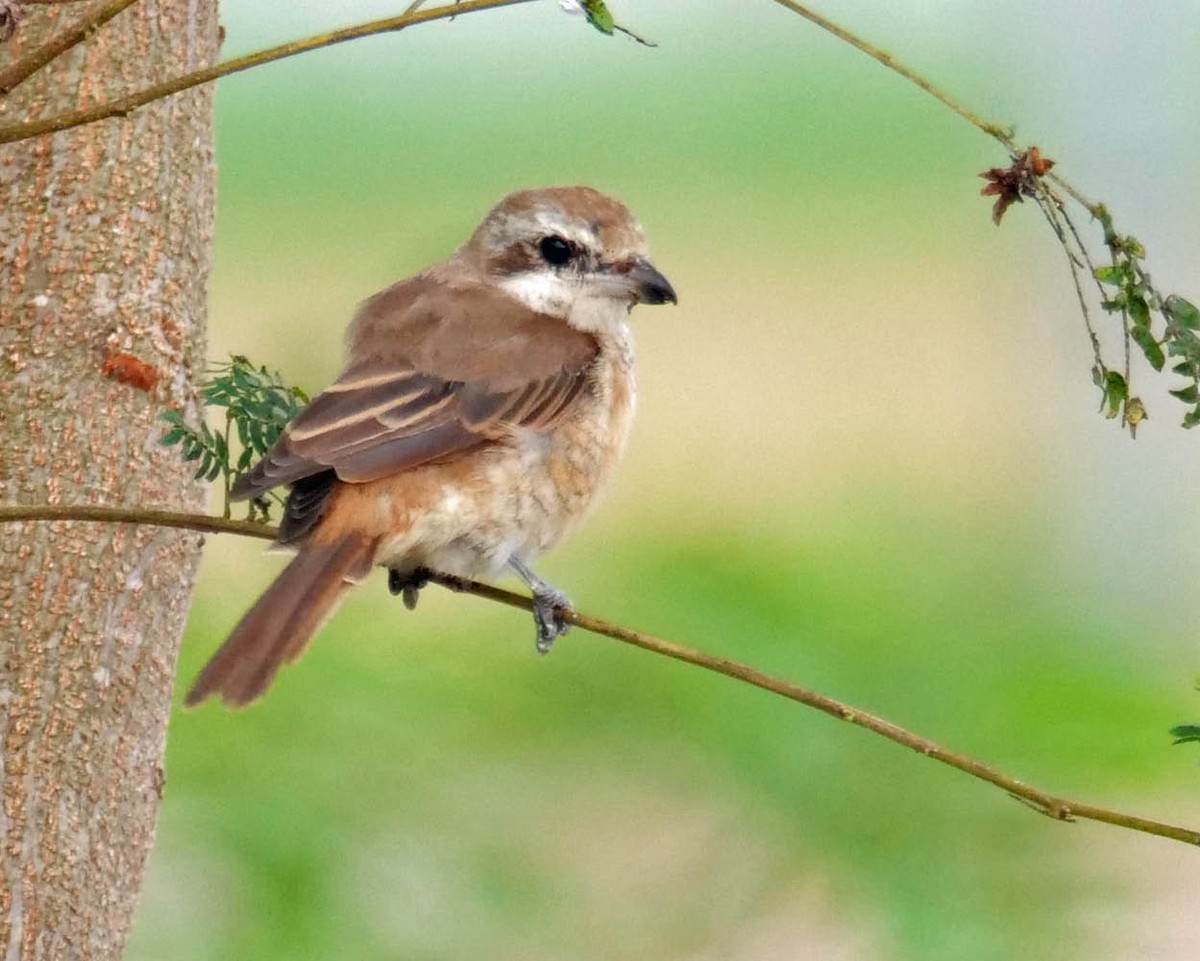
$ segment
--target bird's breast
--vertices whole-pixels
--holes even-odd
[[[631,356],[628,352],[611,356],[603,354],[589,373],[588,388],[578,400],[573,411],[548,432],[516,431],[508,450],[498,458],[490,480],[502,498],[508,499],[511,523],[525,535],[517,553],[526,558],[544,551],[572,530],[598,501],[623,455],[632,422],[636,398]]]
[[[378,522],[384,530],[376,562],[400,568],[424,566],[470,576],[496,574],[514,555],[529,562],[572,530],[598,501],[623,454],[633,418],[635,391],[631,350],[627,342],[618,349],[603,351],[589,372],[587,389],[579,394],[571,408],[550,430],[518,428],[499,441],[445,462],[427,465],[376,485],[363,485],[352,495],[370,498]]]

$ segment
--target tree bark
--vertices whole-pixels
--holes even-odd
[[[214,205],[211,88],[202,88],[145,107],[128,116],[0,148],[0,504],[79,503],[202,509],[205,498],[175,449],[160,448],[157,414],[165,405],[196,411],[194,379],[203,366],[206,295]],[[162,762],[176,659],[199,556],[200,536],[164,528],[80,523],[0,524],[0,960],[120,958],[138,896],[164,782]],[[142,0],[0,100],[0,121],[31,120],[105,100],[212,62],[217,53],[216,0]],[[17,37],[0,46],[0,69],[85,12],[87,4],[30,5]]]

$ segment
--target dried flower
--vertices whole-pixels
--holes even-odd
[[[1035,196],[1037,189],[1035,178],[1044,176],[1056,163],[1051,159],[1043,157],[1037,147],[1033,147],[1016,158],[1008,168],[994,167],[980,174],[988,182],[981,191],[981,195],[998,197],[993,206],[992,220],[998,226],[1009,206],[1015,202],[1022,202],[1024,196]]]

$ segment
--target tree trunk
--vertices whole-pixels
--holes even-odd
[[[160,448],[157,414],[166,405],[195,411],[194,377],[203,365],[206,290],[214,209],[211,90],[202,88],[151,105],[128,116],[0,148],[0,503],[81,503],[202,509],[203,493],[174,449]],[[158,528],[81,523],[0,524],[0,959],[119,959],[138,896],[163,786],[162,759],[177,654],[201,546],[198,535]],[[36,119],[94,103],[212,62],[217,52],[216,0],[142,0],[0,101],[0,122]],[[0,47],[0,69],[85,12],[88,4],[30,5],[18,35]]]

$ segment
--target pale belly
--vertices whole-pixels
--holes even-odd
[[[627,403],[602,405],[600,398],[548,434],[519,431],[508,442],[463,458],[458,464],[430,465],[409,473],[402,498],[395,491],[377,490],[375,508],[389,533],[381,541],[375,563],[402,571],[424,567],[469,577],[493,577],[514,558],[529,563],[573,530],[599,500],[622,454],[632,417],[632,386],[630,382]]]

